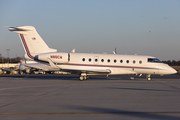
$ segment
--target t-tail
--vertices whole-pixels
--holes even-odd
[[[20,27],[9,27],[9,31],[11,31],[17,33],[18,33],[22,43],[25,53],[25,58],[32,59],[36,58],[35,57],[35,55],[43,53],[53,52],[57,52],[57,50],[55,49],[49,48],[47,45],[37,32],[35,28],[32,26],[22,26]]]

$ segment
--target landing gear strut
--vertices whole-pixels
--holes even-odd
[[[147,75],[146,78],[148,81],[151,81],[151,77],[150,76],[152,75]]]

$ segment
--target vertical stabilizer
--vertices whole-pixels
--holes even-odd
[[[34,56],[38,54],[50,52],[54,52],[58,51],[56,49],[52,49],[47,46],[47,45],[40,36],[37,32],[35,28],[32,26],[22,26],[20,27],[9,27],[9,31],[13,31],[12,32],[18,33],[20,38],[26,54],[25,56],[28,56],[29,58],[34,59]]]

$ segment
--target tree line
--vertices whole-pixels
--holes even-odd
[[[22,61],[23,59],[23,57],[7,58],[1,57],[0,57],[0,64],[11,63],[19,63],[21,59]]]
[[[171,60],[173,61],[169,60],[167,61],[162,61],[162,62],[167,64],[171,66],[180,66],[180,59],[179,61]]]

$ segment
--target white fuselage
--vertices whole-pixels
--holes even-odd
[[[109,70],[111,75],[120,74],[155,74],[159,75],[172,74],[177,72],[172,68],[166,64],[163,63],[159,61],[148,61],[148,59],[158,59],[156,58],[151,56],[131,55],[111,54],[103,54],[87,53],[66,53],[56,52],[56,55],[61,56],[61,57],[52,57],[51,60],[58,64],[56,65],[62,69],[80,70],[85,71],[87,70],[94,71]],[[58,61],[58,59],[61,61],[65,57],[67,60],[67,54],[68,54],[68,62],[63,63]],[[49,53],[46,57],[47,58],[54,55],[52,54],[54,53]]]

